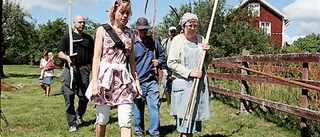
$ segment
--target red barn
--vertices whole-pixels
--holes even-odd
[[[286,27],[289,23],[290,22],[287,17],[280,12],[274,7],[271,5],[265,0],[244,0],[235,8],[248,8],[252,13],[255,17],[253,20],[252,24],[261,29],[274,40],[278,41],[278,46],[284,46],[285,44],[285,37],[286,33],[285,29]]]

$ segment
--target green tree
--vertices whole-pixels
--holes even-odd
[[[210,34],[209,42],[212,46],[210,53],[215,57],[222,57],[233,56],[241,54],[242,49],[248,50],[253,54],[259,54],[274,53],[278,50],[275,42],[270,40],[270,37],[266,35],[260,30],[249,24],[250,21],[252,21],[252,16],[248,14],[247,8],[241,9],[226,9],[226,0],[221,0],[218,5],[219,5],[216,11],[212,30]],[[191,12],[195,14],[199,17],[199,24],[198,33],[204,36],[206,35],[212,12],[212,9],[214,5],[214,0],[199,0],[192,3],[185,4],[180,7],[177,12],[180,17],[186,12]],[[157,27],[160,29],[158,32],[163,37],[167,37],[167,28],[173,24],[177,24],[180,19],[178,19],[173,11],[171,11],[163,18],[163,22]]]
[[[50,20],[45,24],[40,24],[39,27],[39,43],[38,48],[34,49],[34,52],[33,52],[35,59],[35,60],[37,63],[42,56],[42,52],[45,50],[51,51],[55,53],[60,42],[61,37],[66,33],[67,29],[67,24],[65,23],[65,19],[60,17],[53,21],[50,21]],[[60,64],[60,62],[57,56],[53,56],[56,58],[54,58],[56,62],[54,63]]]
[[[35,28],[35,22],[34,20],[29,13],[23,10],[17,2],[5,0],[4,2],[2,14],[2,23],[4,39],[3,43],[4,45],[4,49],[6,53],[5,58],[6,60],[3,62],[12,63],[28,63],[31,57],[30,50],[28,49],[31,49],[37,46],[38,40],[38,33]],[[26,20],[31,20],[31,22],[30,22]]]
[[[91,20],[90,18],[86,18],[86,27],[84,31],[86,33],[90,35],[94,38],[95,38],[96,29],[101,25],[100,23],[96,23]]]
[[[4,44],[4,38],[3,33],[2,29],[3,31],[3,27],[1,24],[1,32],[0,39],[1,43],[0,52],[0,77],[2,80],[2,77],[6,76],[4,75],[3,66],[3,59],[5,51]],[[2,12],[3,14],[3,6],[1,6],[1,20],[3,16]],[[1,5],[3,5],[3,0],[1,1]],[[1,89],[1,85],[0,87]],[[3,22],[2,23],[3,25]]]
[[[56,64],[60,64],[62,63],[60,59],[58,57],[56,51],[57,53],[57,48],[63,35],[68,33],[68,25],[65,18],[60,17],[53,21],[49,21],[45,24],[40,24],[39,27],[39,35],[40,41],[38,47],[34,50],[33,54],[35,58],[35,61],[38,62],[42,56],[42,51],[44,50],[53,51],[55,54],[54,58]],[[88,18],[86,20],[86,27],[84,31],[86,33],[94,37],[96,29],[100,24],[94,22]]]
[[[172,26],[176,26],[179,32],[181,29],[181,27],[179,25],[180,18],[182,17],[184,13],[189,12],[191,11],[191,7],[189,2],[188,4],[184,4],[178,9],[174,7],[171,7],[171,10],[163,17],[163,21],[158,25],[157,26],[155,30],[156,34],[157,35],[162,38],[165,39],[167,36],[168,38],[168,28]]]
[[[276,53],[279,49],[276,45],[276,41],[271,40],[270,36],[267,35],[253,25],[256,20],[250,13],[247,8],[238,9],[232,9],[228,11],[224,19],[224,23],[222,31],[224,31],[217,34],[217,39],[218,39],[216,44],[221,46],[220,50],[224,53],[223,56],[232,56],[239,55],[243,49],[249,50],[251,54],[267,54]]]
[[[291,46],[286,46],[281,49],[281,52],[284,53],[306,53],[304,52],[315,53],[320,52],[320,34],[316,34],[312,33],[312,34],[305,36],[307,37],[301,38],[300,38],[294,42]]]

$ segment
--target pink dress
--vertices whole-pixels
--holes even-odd
[[[100,86],[101,94],[99,97],[91,97],[91,101],[95,104],[100,105],[115,106],[113,105],[126,104],[133,103],[134,96],[137,91],[132,87],[136,87],[133,84],[134,80],[131,73],[128,69],[129,63],[127,66],[127,58],[122,50],[114,47],[114,42],[109,35],[104,29],[103,32],[103,45],[99,72],[98,77]],[[124,32],[120,35],[118,35],[119,37],[125,45],[125,49],[127,50],[127,53],[129,53],[132,47],[131,42],[132,44],[131,37],[133,34],[131,29],[126,28]],[[92,89],[90,84],[88,90]]]

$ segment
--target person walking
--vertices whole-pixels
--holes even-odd
[[[170,70],[168,68],[166,74],[163,74],[164,80],[163,78],[163,83],[164,93],[166,97],[168,107],[170,108],[171,100],[172,81],[172,74]],[[164,39],[161,43],[165,53],[166,58],[167,60],[168,56],[171,44],[172,39],[177,35],[177,28],[175,26],[171,26],[168,30],[168,38]]]
[[[197,70],[197,67],[200,60],[201,53],[205,50],[210,50],[210,44],[203,44],[204,40],[203,36],[196,34],[197,32],[199,23],[197,15],[190,13],[185,13],[182,17],[179,24],[182,28],[182,34],[175,36],[172,40],[167,62],[169,68],[172,72],[175,78],[173,81],[171,98],[172,104],[171,102],[170,114],[177,118],[176,119],[177,131],[180,132],[180,137],[192,137],[195,132],[201,132],[201,121],[210,119],[210,102],[208,84],[208,80],[205,68],[204,66],[202,70]],[[192,84],[195,78],[199,78],[199,84],[197,92],[197,99],[196,97],[194,108],[192,112],[188,112],[192,114],[192,115],[186,119],[184,115],[188,102],[189,97],[191,90]],[[189,124],[187,128],[187,122],[181,122],[184,120],[189,120],[190,126]]]
[[[39,68],[41,69],[41,78],[39,78],[39,82],[41,87],[44,91],[44,95],[45,97],[49,97],[51,89],[51,85],[53,82],[54,74],[53,70],[55,66],[53,59],[53,57],[52,52],[48,52],[46,49],[43,53],[43,57],[40,62]],[[50,55],[51,53],[52,57]]]
[[[138,98],[134,99],[134,104],[133,108],[134,112],[134,123],[135,121],[134,127],[135,133],[134,131],[135,136],[145,136],[144,127],[145,129],[144,120],[145,105],[147,103],[150,120],[148,132],[151,136],[158,137],[160,136],[159,128],[160,124],[159,113],[159,108],[158,104],[159,100],[159,85],[157,75],[158,73],[157,68],[164,70],[166,67],[165,56],[162,48],[160,42],[147,35],[147,33],[150,28],[147,18],[141,17],[137,19],[135,28],[137,31],[137,36],[135,40],[134,45],[135,51],[134,49],[135,60],[137,68],[137,73],[139,78],[140,84],[142,91],[142,97],[138,99]]]
[[[110,108],[113,106],[117,106],[118,112],[118,122],[120,129],[121,137],[131,137],[132,135],[131,123],[132,115],[132,108],[133,100],[141,91],[139,84],[134,57],[134,49],[133,44],[134,40],[134,36],[133,30],[126,26],[129,19],[132,14],[131,7],[131,2],[128,0],[116,0],[112,6],[110,7],[108,11],[110,19],[110,23],[104,24],[97,29],[96,33],[94,54],[92,72],[92,80],[88,88],[86,96],[96,105],[96,137],[104,137],[106,132],[106,125],[109,120],[110,114]],[[92,94],[88,93],[92,92]]]
[[[63,79],[61,83],[61,89],[64,95],[66,110],[66,116],[67,122],[69,126],[69,131],[72,132],[77,131],[77,126],[81,124],[83,120],[82,118],[86,111],[87,107],[88,100],[85,96],[86,90],[89,84],[89,78],[91,67],[93,54],[94,44],[93,38],[89,35],[83,32],[85,28],[85,24],[86,22],[85,18],[81,15],[78,14],[74,16],[73,24],[74,26],[74,31],[72,32],[73,42],[73,51],[78,55],[69,57],[70,52],[69,35],[65,34],[62,38],[60,43],[57,49],[59,58],[65,61],[63,75]],[[76,94],[79,99],[78,106],[75,110],[75,104],[74,100]],[[71,81],[71,73],[74,73],[74,77]],[[70,72],[70,67],[73,67],[73,72]],[[72,80],[72,87],[70,87],[70,83]]]

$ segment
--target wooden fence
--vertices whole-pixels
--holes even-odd
[[[248,112],[249,110],[248,106],[251,102],[259,105],[277,110],[297,116],[301,118],[302,135],[306,135],[308,128],[307,119],[319,122],[320,120],[320,112],[308,108],[308,92],[320,92],[320,81],[309,80],[309,63],[314,62],[320,62],[320,54],[295,54],[261,55],[249,55],[245,51],[242,56],[222,58],[214,58],[208,66],[213,68],[211,72],[208,72],[208,77],[214,81],[218,79],[237,81],[239,81],[241,91],[236,91],[210,83],[209,91],[240,99],[240,113]],[[292,87],[301,89],[300,106],[295,106],[283,103],[256,97],[249,94],[250,87],[249,82],[254,83],[264,83]],[[280,73],[300,73],[300,79],[287,78],[278,76]],[[289,67],[285,65],[278,65],[281,64],[287,64],[289,63],[299,65],[299,67]],[[234,73],[228,73],[221,71],[218,72],[217,69],[231,70]]]

